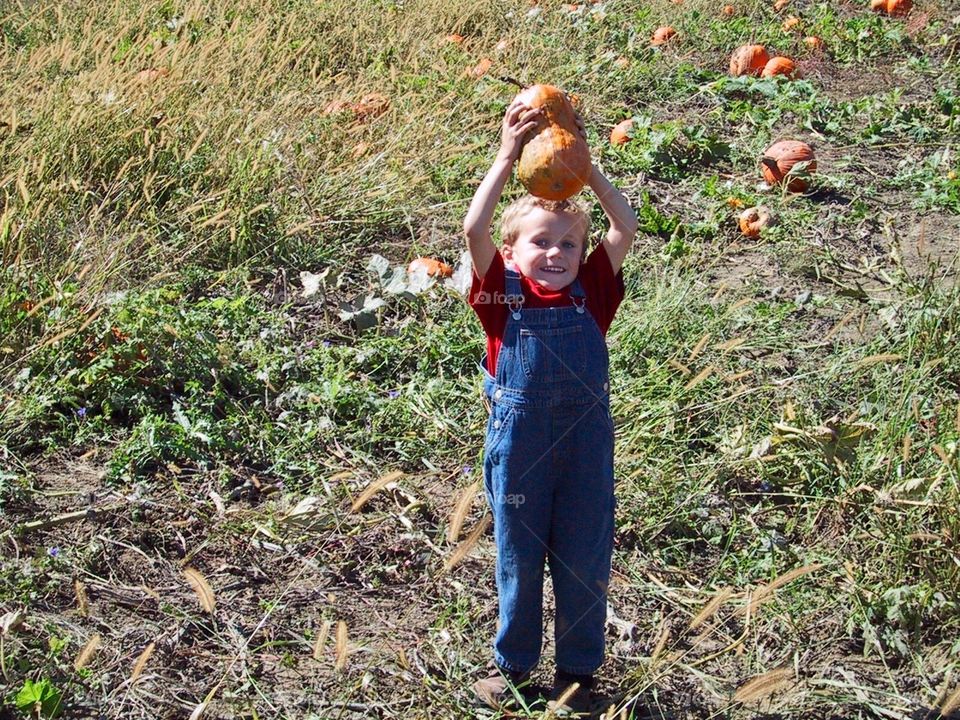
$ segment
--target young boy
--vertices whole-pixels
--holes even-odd
[[[521,694],[541,656],[544,561],[550,566],[556,605],[555,628],[556,668],[553,696],[568,695],[562,710],[588,713],[592,700],[593,674],[603,661],[606,599],[614,530],[613,426],[609,408],[608,355],[604,337],[624,293],[621,265],[636,233],[637,219],[629,204],[594,165],[589,183],[610,223],[603,242],[587,257],[588,215],[570,200],[556,203],[525,196],[508,207],[503,214],[501,252],[491,240],[490,226],[494,211],[520,151],[524,136],[534,128],[538,111],[516,100],[507,109],[502,123],[500,151],[472,199],[464,224],[474,270],[470,300],[487,335],[484,390],[492,406],[485,441],[484,473],[486,494],[493,513],[497,554],[496,577],[499,599],[499,627],[494,644],[495,673],[473,685],[479,700],[498,710],[508,703],[519,686]]]

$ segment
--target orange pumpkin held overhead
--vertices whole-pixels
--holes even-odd
[[[754,238],[759,237],[762,229],[772,224],[772,217],[768,209],[765,206],[749,207],[741,213],[738,218],[739,227],[743,235],[750,238]]]
[[[786,57],[778,56],[769,60],[765,65],[761,73],[761,77],[769,78],[778,75],[790,78],[796,77],[797,71],[796,65],[793,60]]]
[[[792,192],[804,192],[809,186],[809,176],[815,172],[817,165],[813,150],[808,144],[800,141],[784,140],[775,143],[766,150],[761,160],[761,168],[764,179],[771,185],[780,185],[789,177],[787,189]],[[797,175],[790,175],[799,163],[807,163],[803,168],[797,168]]]
[[[630,139],[634,124],[633,119],[626,119],[617,124],[611,131],[610,142],[613,145],[621,145],[627,143]]]
[[[568,198],[579,192],[589,179],[592,169],[592,162],[588,146],[579,131],[574,108],[563,91],[551,85],[539,84],[524,88],[516,98],[531,108],[542,110],[536,120],[536,125],[522,149],[517,167],[517,177],[532,195],[549,200],[560,201]]]
[[[729,70],[731,75],[735,76],[748,75],[752,75],[756,76],[760,75],[769,58],[767,51],[763,45],[745,45],[736,49],[731,57]]]
[[[671,26],[662,26],[657,28],[652,37],[651,44],[655,46],[661,45],[667,42],[676,35],[676,30]]]
[[[420,268],[425,268],[428,276],[450,277],[453,273],[453,269],[447,264],[435,259],[427,257],[420,257],[412,260],[408,267],[408,274],[412,274]]]

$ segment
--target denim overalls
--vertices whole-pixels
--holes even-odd
[[[485,372],[484,390],[491,403],[485,446],[484,473],[486,494],[493,513],[497,553],[496,577],[499,599],[499,626],[494,645],[494,660],[503,668],[517,672],[531,671],[540,659],[542,633],[542,595],[545,559],[549,563],[556,601],[555,638],[557,670],[572,674],[591,674],[603,661],[607,585],[609,579],[614,527],[613,426],[609,410],[608,355],[603,335],[585,306],[583,289],[577,279],[570,289],[574,306],[523,310],[519,273],[506,268],[506,293],[510,310],[494,377]]]

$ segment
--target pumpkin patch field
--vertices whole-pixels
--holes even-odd
[[[492,529],[483,489],[482,328],[464,298],[472,277],[461,228],[470,199],[497,153],[503,112],[522,86],[549,86],[550,131],[535,138],[521,176],[530,187],[575,192],[597,164],[635,207],[641,228],[622,270],[627,293],[609,332],[617,507],[605,659],[595,719],[940,720],[960,715],[960,5],[950,0],[635,1],[427,0],[107,0],[101,3],[21,2],[0,7],[0,718],[310,719],[554,718],[542,702],[499,714],[477,707],[469,686],[486,673],[497,620]],[[541,683],[553,673],[552,597],[548,572]],[[591,242],[602,240],[607,222],[587,188],[577,196],[592,206]],[[515,172],[500,207],[525,192]]]

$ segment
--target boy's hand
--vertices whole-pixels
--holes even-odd
[[[585,125],[583,118],[579,111],[574,108],[573,112],[574,114],[574,118],[578,132],[581,138],[586,142],[587,140]]]
[[[542,111],[530,107],[516,98],[506,110],[502,123],[501,142],[501,147],[498,155],[512,163],[518,158],[524,142],[524,138],[537,124],[537,119]]]

